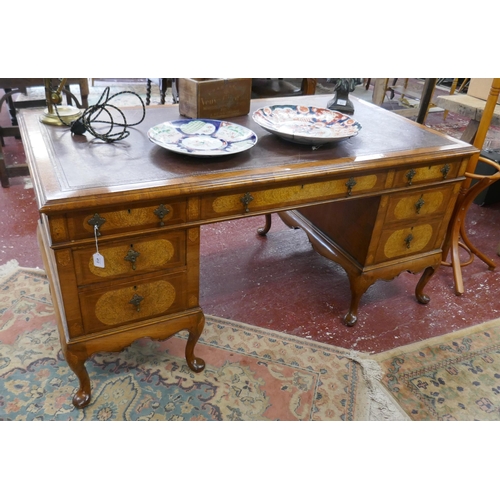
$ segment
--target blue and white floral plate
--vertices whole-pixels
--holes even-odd
[[[310,106],[290,105],[275,105],[261,108],[254,112],[252,116],[255,122],[266,130],[291,142],[310,145],[319,145],[344,140],[357,135],[362,126],[348,115],[332,110]]]
[[[199,118],[201,119],[183,119],[161,123],[148,130],[148,138],[157,145],[180,154],[203,157],[209,157],[227,155],[241,152],[252,148],[257,142],[257,136],[252,130],[237,124],[225,121]]]

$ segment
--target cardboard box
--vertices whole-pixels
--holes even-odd
[[[199,78],[180,78],[178,82],[179,104],[179,113],[184,116],[191,118],[198,118],[221,119],[245,115],[249,113],[250,107],[252,78],[221,79]]]
[[[493,80],[493,78],[471,78],[468,88],[467,95],[478,98],[484,100],[488,98]],[[496,102],[500,102],[500,95],[499,97]]]

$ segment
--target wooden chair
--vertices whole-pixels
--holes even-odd
[[[465,174],[466,178],[461,188],[448,229],[443,251],[443,265],[452,267],[455,284],[455,292],[458,296],[464,293],[464,288],[461,268],[470,264],[476,256],[486,263],[489,269],[493,270],[496,266],[495,262],[474,247],[465,230],[465,222],[468,209],[471,204],[478,194],[500,178],[500,166],[487,158],[480,157],[480,151],[471,157]],[[477,149],[481,150],[495,109],[500,91],[500,78],[494,78],[473,144]],[[479,160],[496,168],[497,172],[488,176],[479,175],[475,173],[476,167]],[[469,257],[465,262],[460,261],[459,248],[465,249]],[[476,184],[472,185],[473,178],[477,180]],[[450,254],[450,263],[446,260]]]
[[[146,99],[146,105],[150,105],[151,99],[151,88],[152,82],[159,86],[160,92],[160,104],[165,104],[167,90],[170,85],[172,89],[172,100],[174,104],[179,103],[179,98],[177,90],[177,83],[175,78],[147,78]]]
[[[17,124],[12,126],[4,127],[0,126],[0,183],[3,188],[6,188],[10,186],[10,178],[20,176],[24,176],[29,175],[29,169],[27,163],[19,164],[15,164],[11,165],[6,163],[6,160],[4,155],[3,148],[5,146],[4,139],[6,137],[18,137],[20,133]],[[11,90],[5,93],[0,99],[0,113],[4,102],[8,102],[17,91],[18,90]],[[13,118],[11,113],[11,115],[11,121]]]
[[[44,86],[44,78],[0,78],[0,88],[4,90],[6,94],[9,94],[7,101],[11,117],[12,125],[17,126],[16,115],[16,110],[28,107],[45,106],[46,102],[45,98],[37,100],[26,100],[18,101],[14,104],[12,97],[13,94],[18,93],[26,94],[28,88],[35,87],[40,87]],[[77,107],[88,108],[89,83],[87,78],[67,78],[65,88],[66,100],[68,105],[72,104],[74,100],[70,91],[70,85],[74,84],[79,86],[82,103],[74,102],[81,105]]]
[[[389,84],[389,79],[384,79],[376,79],[374,85],[373,96],[372,100],[375,105],[382,106],[387,92],[391,93],[391,99],[393,99],[396,91],[400,96],[399,100],[404,102],[405,95],[419,100],[418,107],[412,108],[393,110],[394,113],[407,117],[412,117],[417,115],[416,119],[417,123],[424,124],[430,108],[435,106],[432,102],[432,98],[438,79],[434,78],[426,78],[421,93],[409,91],[408,86],[409,79],[407,78],[402,86],[396,86],[397,78],[393,80],[392,84]],[[369,82],[366,87],[368,90]]]
[[[4,140],[5,137],[14,137],[19,138],[19,129],[17,125],[16,110],[22,108],[42,106],[46,105],[46,99],[19,101],[14,103],[13,96],[20,93],[26,94],[28,88],[33,87],[44,86],[44,79],[36,78],[0,78],[0,89],[4,89],[4,94],[0,99],[0,112],[4,103],[7,103],[9,110],[12,126],[6,127],[0,127],[0,180],[1,186],[5,188],[10,186],[9,178],[29,175],[28,165],[24,164],[8,165],[3,154]],[[68,78],[66,84],[66,99],[69,106],[73,99],[69,90],[69,84],[78,84],[80,88],[80,93],[82,100],[82,107],[88,107],[89,86],[87,78]]]

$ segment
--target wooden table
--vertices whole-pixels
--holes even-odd
[[[463,116],[469,118],[469,122],[462,135],[461,139],[466,142],[473,143],[482,117],[486,106],[486,101],[466,94],[451,95],[438,96],[436,101],[438,106],[446,110]],[[491,125],[500,126],[500,105],[497,104],[494,109],[488,127]]]
[[[20,126],[40,212],[39,240],[51,286],[63,353],[81,383],[72,403],[82,408],[90,402],[90,380],[84,364],[88,357],[98,351],[119,351],[141,337],[165,339],[184,329],[189,332],[185,355],[190,369],[201,372],[205,362],[194,355],[195,346],[204,326],[204,315],[199,303],[200,224],[278,212],[306,229],[316,249],[345,268],[351,284],[352,302],[345,322],[355,324],[359,298],[375,279],[392,279],[405,270],[424,272],[415,290],[418,301],[429,302],[422,289],[441,262],[441,248],[447,226],[469,157],[476,151],[472,146],[438,133],[378,107],[354,98],[355,117],[363,126],[357,137],[317,149],[284,141],[257,126],[249,115],[230,120],[253,129],[259,137],[258,144],[246,152],[207,160],[173,153],[151,143],[146,136],[149,128],[161,122],[179,118],[177,105],[148,108],[145,120],[125,140],[109,145],[85,136],[72,136],[69,129],[43,125],[34,109],[20,112]],[[291,97],[290,102],[324,107],[332,95]],[[100,254],[105,257],[105,268],[95,267],[96,237]],[[277,101],[253,100],[252,110]],[[123,109],[132,122],[137,109]]]

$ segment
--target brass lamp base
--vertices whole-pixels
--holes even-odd
[[[39,117],[41,122],[49,125],[70,125],[74,121],[81,117],[84,111],[72,106],[58,106],[57,109],[58,114],[54,112],[50,113],[48,108],[45,109],[43,114]]]

